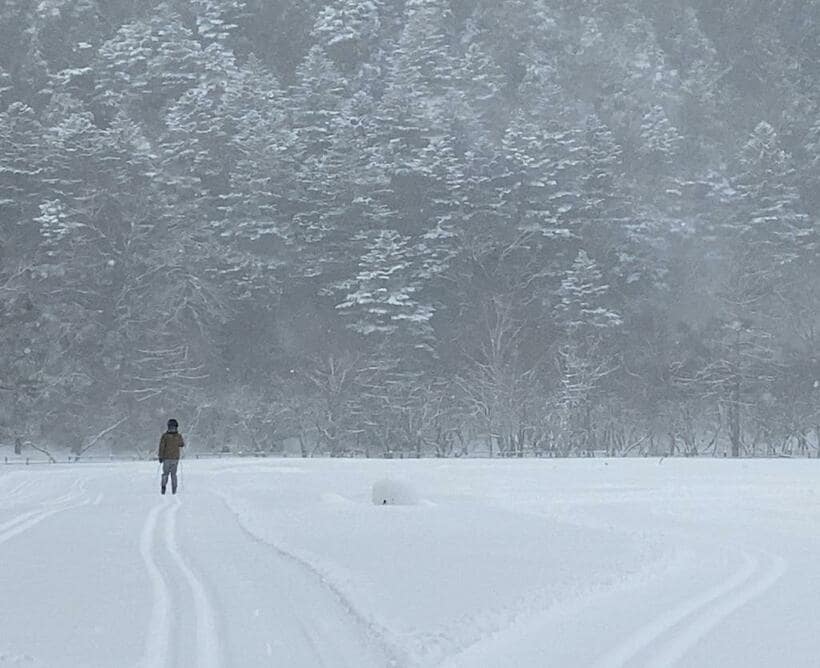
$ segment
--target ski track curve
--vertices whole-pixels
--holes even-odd
[[[196,630],[196,668],[218,668],[221,664],[222,651],[216,613],[205,586],[196,574],[187,564],[180,549],[177,538],[176,517],[181,505],[180,499],[176,498],[171,506],[165,526],[165,541],[166,547],[175,565],[183,575],[193,596],[195,608]]]
[[[24,497],[24,491],[27,485],[28,480],[22,480],[3,495],[3,503],[0,507],[7,508],[13,506],[16,502]]]
[[[309,578],[322,587],[335,601],[347,615],[350,620],[372,641],[376,643],[385,658],[385,668],[391,668],[404,665],[406,661],[400,659],[401,653],[388,641],[386,632],[360,612],[351,599],[318,568],[303,558],[279,544],[262,538],[249,529],[242,520],[240,513],[235,510],[231,503],[231,499],[225,493],[217,493],[217,495],[234,518],[242,532],[256,543],[262,545],[277,554],[282,560],[295,566]],[[310,633],[301,619],[297,619],[302,631],[307,635],[311,645],[318,658],[322,655],[315,643],[310,637]],[[342,660],[338,655],[332,658],[333,665],[337,665]]]
[[[6,522],[0,526],[0,544],[4,543],[16,536],[32,528],[51,516],[64,511],[80,507],[88,503],[87,499],[77,503],[78,499],[84,498],[85,486],[85,479],[76,479],[65,493],[49,502],[45,500],[42,504],[46,507],[25,512]]]
[[[37,516],[43,513],[43,510],[32,510],[20,514],[10,520],[0,524],[0,535],[14,526],[23,522],[29,518]]]
[[[772,587],[788,571],[788,563],[781,556],[766,555],[767,562],[765,568],[721,600],[679,633],[658,653],[652,656],[649,666],[663,668],[677,664],[684,655],[709,633],[718,627],[721,622]]]
[[[151,582],[153,597],[152,610],[147,632],[143,657],[138,664],[141,668],[159,668],[167,665],[167,660],[170,655],[170,622],[171,597],[168,584],[160,569],[156,557],[156,551],[158,518],[163,509],[167,508],[166,504],[160,503],[151,510],[143,526],[140,538],[139,550]]]
[[[786,561],[778,556],[761,554],[755,555],[743,552],[741,569],[727,580],[692,597],[664,613],[658,618],[635,631],[625,640],[602,656],[593,664],[593,668],[622,668],[642,653],[649,653],[649,658],[645,665],[660,668],[668,668],[674,665],[705,636],[718,627],[722,621],[762,594],[783,576],[788,568]]]

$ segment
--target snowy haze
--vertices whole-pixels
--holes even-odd
[[[735,456],[817,454],[820,394],[818,228],[820,156],[820,5],[817,1],[717,3],[688,0],[593,2],[546,0],[163,0],[13,0],[0,5],[0,454],[71,448],[78,455],[147,454],[169,416],[202,451],[257,451],[339,456],[570,456],[594,453]]]

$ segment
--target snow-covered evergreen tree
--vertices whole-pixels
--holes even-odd
[[[494,121],[493,115],[500,113],[501,96],[506,83],[503,73],[489,48],[491,43],[489,31],[478,24],[474,17],[468,23],[461,41],[461,61],[458,68],[460,83],[466,102],[477,116],[485,117],[487,123]]]
[[[197,34],[205,46],[212,44],[217,44],[228,50],[239,29],[239,22],[248,16],[247,0],[193,0],[192,2],[196,15]]]
[[[163,1],[147,19],[137,20],[120,27],[115,35],[100,47],[95,68],[97,72],[97,95],[100,101],[114,113],[124,108],[134,115],[152,122],[175,101],[201,81],[202,68],[201,59],[202,48],[169,3]]]
[[[11,234],[14,230],[14,235],[25,234],[26,230],[19,228],[32,219],[32,214],[38,204],[38,190],[42,177],[47,153],[42,141],[44,130],[33,110],[24,103],[14,103],[4,112],[0,114],[0,213],[6,222],[4,237]],[[31,246],[23,246],[29,250]]]
[[[363,65],[377,46],[381,29],[381,14],[383,10],[381,0],[335,0],[321,9],[313,28],[311,35],[317,45],[321,46],[343,71],[351,73]]]
[[[418,345],[425,345],[425,332],[429,333],[429,321],[434,311],[430,306],[419,301],[421,287],[411,241],[394,230],[384,230],[377,233],[365,243],[367,251],[359,260],[358,272],[345,301],[336,306],[339,311],[352,317],[351,327],[364,335],[376,334],[389,335],[401,329],[413,328],[424,335],[415,337]]]
[[[669,120],[663,108],[655,104],[643,117],[640,130],[641,144],[639,151],[641,159],[647,161],[644,165],[644,169],[663,173],[664,170],[659,168],[670,168],[679,157],[684,139]]]
[[[796,186],[794,170],[789,157],[781,147],[774,129],[763,121],[754,130],[738,159],[738,171],[733,181],[735,193],[730,201],[732,206],[732,221],[728,230],[732,236],[734,277],[736,289],[750,308],[753,301],[765,298],[782,289],[787,278],[789,266],[805,255],[806,245],[811,237],[810,221],[802,209],[799,192]]]
[[[556,308],[562,322],[562,326],[572,340],[585,334],[616,326],[621,324],[621,317],[608,306],[606,296],[609,288],[595,262],[585,251],[580,250],[570,269],[565,272],[558,293],[559,301]]]

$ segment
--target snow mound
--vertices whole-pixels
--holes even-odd
[[[419,497],[415,490],[407,483],[393,479],[383,479],[373,483],[372,494],[372,500],[375,505],[417,505],[419,502]]]

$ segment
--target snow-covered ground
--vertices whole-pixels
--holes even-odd
[[[632,460],[539,460],[535,461],[186,460],[180,495],[159,496],[156,463],[127,463],[0,466],[0,667],[316,667],[654,666],[733,667],[820,665],[820,565],[820,461]],[[409,505],[376,505],[394,479]]]

